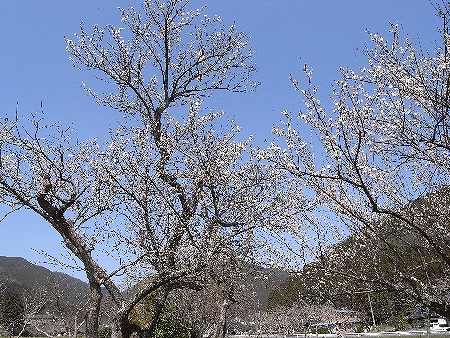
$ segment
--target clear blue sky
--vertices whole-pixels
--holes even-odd
[[[239,123],[247,134],[256,134],[259,141],[270,135],[271,126],[278,121],[282,110],[299,111],[300,100],[289,84],[289,73],[299,74],[304,63],[310,64],[315,71],[315,77],[326,95],[339,66],[363,64],[365,60],[361,52],[367,40],[366,28],[372,32],[386,32],[390,22],[398,23],[415,40],[420,40],[425,48],[437,40],[436,28],[439,23],[428,0],[245,0],[207,1],[193,0],[194,6],[206,4],[208,14],[218,14],[228,23],[235,22],[239,28],[247,33],[256,52],[257,78],[262,83],[255,93],[235,96],[220,96],[208,103],[208,107],[222,109]],[[81,84],[88,76],[73,68],[65,52],[64,36],[68,36],[78,31],[80,19],[89,24],[119,23],[117,7],[129,7],[133,2],[125,0],[93,0],[62,1],[2,0],[0,4],[1,19],[0,24],[1,37],[0,64],[0,116],[14,112],[18,101],[21,114],[38,110],[42,100],[49,119],[57,120],[74,126],[81,138],[94,136],[102,138],[120,117],[117,113],[98,106],[82,91]],[[58,237],[50,227],[32,215],[23,214],[10,217],[0,225],[0,255],[19,256],[40,264],[43,258],[34,252],[32,248],[57,254],[63,250]]]

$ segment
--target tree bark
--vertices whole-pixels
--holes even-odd
[[[64,216],[65,207],[58,208],[52,205],[47,199],[47,193],[52,189],[51,182],[46,182],[42,192],[37,197],[38,204],[44,212],[43,216],[62,237],[66,246],[83,264],[89,283],[88,309],[86,315],[86,338],[98,338],[99,319],[102,296],[101,284],[103,284],[111,296],[115,304],[119,307],[123,302],[123,298],[118,288],[110,278],[104,269],[100,267],[92,257],[92,249],[88,247],[83,237],[78,233],[75,230],[72,222]]]
[[[112,327],[111,338],[129,338],[134,331],[136,331],[136,329],[129,323],[128,316],[123,316],[115,319],[112,325]]]
[[[89,287],[90,289],[89,294],[89,298],[88,309],[86,313],[86,338],[98,338],[99,318],[102,295],[100,284],[91,278],[87,277],[89,278]]]
[[[430,302],[428,305],[429,309],[437,314],[442,316],[446,318],[450,318],[450,306],[444,302],[440,303],[441,302]]]
[[[162,312],[163,314],[165,304],[170,291],[167,287],[163,287],[161,291],[157,295],[151,320],[148,329],[142,330],[139,335],[140,338],[149,338],[153,337],[161,318]]]
[[[224,338],[226,334],[227,330],[227,314],[229,307],[231,304],[230,300],[229,300],[225,298],[220,305],[219,316],[217,321],[215,330],[213,336],[210,338]]]

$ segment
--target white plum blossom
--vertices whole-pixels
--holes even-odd
[[[303,185],[303,195],[317,201],[315,215],[322,215],[330,221],[328,226],[317,225],[318,237],[328,233],[352,234],[350,239],[363,244],[362,232],[373,247],[363,255],[358,251],[353,255],[364,262],[359,270],[356,263],[353,268],[340,250],[333,248],[337,241],[326,234],[322,244],[310,243],[317,249],[316,258],[324,257],[324,246],[332,258],[325,267],[336,276],[353,276],[353,287],[382,288],[403,292],[416,301],[448,317],[446,298],[441,294],[448,291],[450,267],[449,226],[442,226],[448,218],[448,189],[450,169],[449,101],[450,97],[449,48],[447,25],[440,31],[442,44],[428,53],[421,52],[407,39],[401,39],[398,27],[391,25],[392,42],[378,34],[370,34],[372,48],[367,51],[368,64],[359,71],[341,68],[341,77],[334,85],[330,108],[320,102],[309,68],[304,68],[307,85],[301,89],[298,80],[291,81],[294,87],[304,99],[305,107],[295,120],[289,115],[285,117],[280,127],[274,127],[274,133],[279,136],[282,144],[269,147],[266,158],[291,174],[291,179]],[[436,292],[435,284],[441,284],[447,280],[447,289]],[[317,221],[312,218],[311,227]],[[332,257],[333,250],[339,253]]]

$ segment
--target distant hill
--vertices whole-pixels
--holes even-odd
[[[0,282],[7,281],[14,284],[22,289],[31,291],[41,288],[57,288],[62,301],[66,304],[77,303],[88,294],[88,284],[78,279],[67,274],[52,271],[44,267],[31,263],[23,258],[17,257],[10,257],[0,256]],[[268,305],[269,296],[272,290],[277,289],[288,280],[289,276],[287,272],[281,270],[264,268],[251,264],[248,266],[249,272],[246,277],[242,282],[250,287],[254,292],[254,301],[264,308]],[[105,289],[104,296],[104,301],[108,300],[108,295]],[[127,291],[132,292],[133,288]]]
[[[27,290],[34,290],[37,288],[51,288],[55,287],[60,290],[60,294],[64,301],[69,302],[79,299],[87,294],[88,284],[76,278],[66,274],[58,272],[54,272],[46,268],[31,263],[23,258],[17,257],[10,257],[0,256],[0,281],[6,281],[13,282]]]
[[[250,272],[247,276],[245,284],[251,285],[255,293],[255,301],[259,303],[264,310],[269,306],[270,296],[273,291],[280,288],[284,283],[286,283],[290,276],[288,272],[279,269],[271,268],[265,268],[258,266],[254,265],[249,267]]]

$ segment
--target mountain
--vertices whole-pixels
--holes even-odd
[[[67,302],[71,302],[84,297],[87,293],[88,287],[87,283],[66,274],[58,272],[54,272],[44,267],[33,264],[22,258],[18,257],[10,257],[0,256],[0,282],[13,282],[22,288],[30,291],[38,289],[44,289],[51,290],[51,288],[55,288],[63,300]]]
[[[287,282],[290,276],[289,273],[280,269],[272,268],[267,268],[261,267],[257,265],[249,266],[249,272],[245,281],[243,282],[247,285],[251,285],[250,289],[253,289],[254,293],[255,301],[260,304],[261,308],[265,310],[269,306],[270,300],[270,296],[273,291],[278,289]]]
[[[0,256],[0,283],[7,282],[14,285],[14,287],[34,293],[40,292],[51,304],[57,297],[58,301],[68,306],[81,303],[88,293],[88,284],[78,279],[66,274],[58,272],[54,272],[41,266],[33,264],[23,258],[17,257],[10,257]],[[250,264],[247,266],[248,272],[240,282],[247,287],[244,288],[252,291],[253,302],[264,309],[268,307],[269,296],[272,290],[277,289],[288,280],[289,274],[283,270],[263,268],[257,265]],[[109,298],[106,289],[104,293],[105,297],[104,300],[107,304]],[[127,293],[132,292],[133,286]]]

